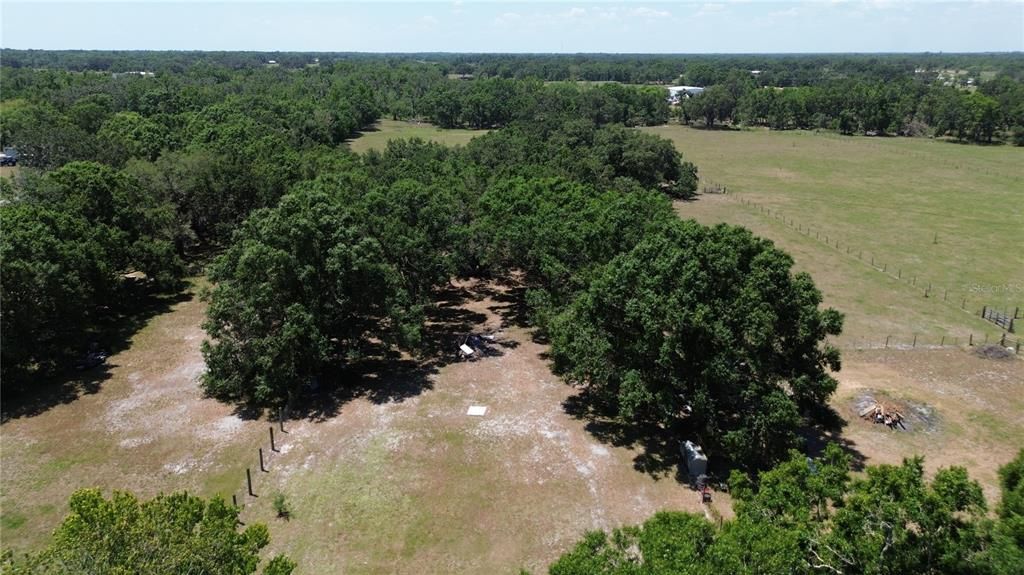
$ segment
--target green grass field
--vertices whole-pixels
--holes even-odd
[[[373,130],[369,130],[349,142],[349,148],[356,153],[363,153],[371,149],[382,150],[386,147],[388,141],[394,139],[419,138],[429,141],[438,142],[450,146],[467,144],[474,137],[484,134],[488,130],[448,129],[442,129],[427,123],[420,123],[382,119],[375,125]]]
[[[725,185],[728,195],[702,195],[697,201],[678,204],[680,214],[706,223],[725,222],[742,225],[775,242],[794,256],[798,268],[810,272],[826,296],[826,302],[848,314],[843,343],[875,345],[891,334],[895,341],[910,343],[915,333],[924,346],[955,338],[997,336],[1002,329],[971,314],[986,306],[1004,308],[1024,307],[1024,148],[970,146],[926,139],[852,137],[807,132],[737,131],[708,131],[673,125],[645,129],[673,141],[686,159],[697,164],[703,184]],[[930,283],[930,297],[923,296]]]

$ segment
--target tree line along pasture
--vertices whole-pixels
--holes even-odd
[[[411,572],[418,564],[470,573],[523,567],[555,573],[852,572],[1014,572],[1024,565],[1021,455],[1006,447],[1018,434],[996,432],[1006,413],[974,411],[993,376],[1012,381],[1019,360],[988,370],[941,436],[956,439],[954,425],[976,426],[1001,459],[979,466],[985,487],[947,455],[934,468],[918,457],[919,435],[892,439],[904,462],[857,448],[876,439],[848,422],[847,394],[864,391],[836,378],[845,358],[838,345],[876,329],[936,332],[987,327],[944,297],[914,298],[919,283],[1013,286],[1020,266],[995,256],[1019,234],[1015,170],[1022,119],[1021,62],[1004,56],[615,57],[392,55],[286,55],[268,67],[259,54],[5,52],[0,140],[20,152],[19,172],[0,181],[2,227],[3,373],[5,452],[3,529],[25,547],[4,550],[4,572],[316,572],[363,564],[367,572]],[[705,508],[688,498],[680,439],[697,439],[711,456],[722,502]],[[295,425],[256,475],[257,494],[239,490],[240,473],[272,416],[287,413]],[[897,285],[838,246],[824,248],[765,215],[771,209],[853,245],[900,271]],[[705,92],[671,107],[661,81],[705,85]],[[949,85],[933,72],[953,66],[988,80],[975,87]],[[459,361],[454,351],[472,335],[481,342],[478,361]],[[463,402],[491,403],[490,416],[466,422]],[[726,185],[729,194],[697,196],[701,182]],[[92,432],[113,449],[109,456],[84,441]],[[153,496],[189,487],[203,496]],[[937,137],[850,138],[855,133]],[[484,497],[505,487],[507,500]]]

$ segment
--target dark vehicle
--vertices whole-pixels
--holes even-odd
[[[76,363],[75,368],[80,371],[89,370],[104,364],[109,355],[105,352],[99,351],[91,351]]]
[[[8,147],[3,150],[0,154],[0,166],[16,166],[19,156],[18,152],[13,148]]]

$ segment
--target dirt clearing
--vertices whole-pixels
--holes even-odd
[[[575,391],[552,375],[544,358],[545,346],[532,341],[529,332],[506,321],[516,310],[506,290],[469,283],[459,284],[461,317],[472,317],[473,332],[494,334],[492,350],[479,360],[450,363],[429,376],[431,390],[405,399],[381,402],[361,398],[344,405],[337,416],[322,422],[293,423],[285,440],[288,452],[273,456],[271,473],[261,475],[257,500],[250,499],[244,517],[271,523],[274,548],[299,560],[301,573],[510,573],[521,567],[539,571],[575,543],[585,531],[641,522],[660,509],[683,509],[702,513],[699,497],[668,474],[652,474],[634,469],[640,450],[603,443],[585,429],[585,422],[567,415],[563,403]],[[274,519],[268,499],[280,491],[293,503],[294,517],[289,523]],[[728,514],[728,497],[719,494],[714,504],[719,512]],[[474,405],[488,407],[484,416],[468,416],[467,409]],[[460,335],[454,332],[448,342],[454,352]]]
[[[466,282],[451,287],[432,318],[440,360],[421,365],[406,357],[379,362],[380,370],[360,373],[363,392],[286,425],[287,434],[277,433],[278,452],[270,452],[267,420],[242,420],[227,406],[201,396],[195,381],[204,369],[200,352],[204,304],[195,297],[175,305],[170,312],[156,317],[133,338],[130,349],[109,359],[109,375],[97,392],[31,417],[15,418],[2,425],[4,548],[36,548],[64,515],[69,494],[82,485],[131,490],[143,496],[183,489],[204,494],[238,495],[246,523],[257,519],[271,526],[272,552],[286,552],[300,563],[299,573],[503,573],[523,567],[539,571],[577,542],[584,531],[638,523],[660,509],[681,509],[703,513],[698,494],[677,482],[670,461],[656,471],[637,464],[645,455],[641,444],[603,441],[589,431],[587,420],[569,415],[563,403],[577,392],[550,373],[543,346],[513,320],[521,313],[521,298],[506,289]],[[479,360],[457,361],[458,344],[470,333],[478,334]],[[285,494],[292,512],[291,520],[276,519],[271,502],[277,492]],[[245,467],[252,469],[256,498],[245,495]],[[729,516],[728,496],[717,494],[715,512]],[[259,472],[256,447],[263,446],[270,472]],[[467,416],[468,407],[487,406],[484,416]]]
[[[840,386],[831,404],[848,423],[842,436],[867,464],[896,463],[915,454],[924,455],[927,470],[957,465],[966,467],[972,477],[980,482],[990,503],[995,504],[999,495],[996,470],[1012,459],[1024,444],[1024,360],[994,361],[977,357],[972,351],[963,349],[845,351],[842,371],[838,375]],[[908,430],[890,428],[858,418],[858,408],[868,396],[907,407],[902,413],[909,418]]]
[[[234,414],[232,407],[202,397],[196,381],[204,369],[200,346],[204,333],[200,326],[205,314],[205,304],[191,291],[188,298],[156,317],[132,337],[130,348],[109,358],[106,366],[92,371],[108,371],[95,393],[88,393],[71,402],[55,405],[37,415],[10,419],[0,427],[0,447],[2,451],[2,500],[4,548],[26,549],[36,547],[64,516],[69,495],[78,488],[92,486],[133,491],[143,497],[184,489],[206,495],[231,492],[244,470],[249,445],[255,446],[258,432],[267,433],[263,423],[243,421]]]

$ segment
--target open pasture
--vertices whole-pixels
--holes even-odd
[[[880,346],[890,334],[896,342],[910,344],[915,334],[922,345],[965,341],[968,336],[998,338],[1003,330],[979,318],[981,307],[1024,308],[1024,149],[1005,146],[969,146],[927,139],[854,137],[806,132],[701,130],[673,125],[645,129],[672,140],[687,160],[697,163],[702,184],[726,186],[727,195],[708,194],[676,206],[680,214],[708,224],[725,222],[742,225],[771,240],[793,255],[798,269],[810,272],[825,295],[826,303],[848,314],[842,344]],[[929,298],[923,295],[930,284]]]
[[[438,142],[449,146],[464,145],[477,136],[484,134],[488,130],[450,129],[442,129],[428,123],[390,120],[382,119],[374,125],[373,129],[364,132],[349,142],[349,149],[356,153],[363,153],[371,149],[382,150],[386,147],[389,140],[398,139],[420,138],[429,141]]]

